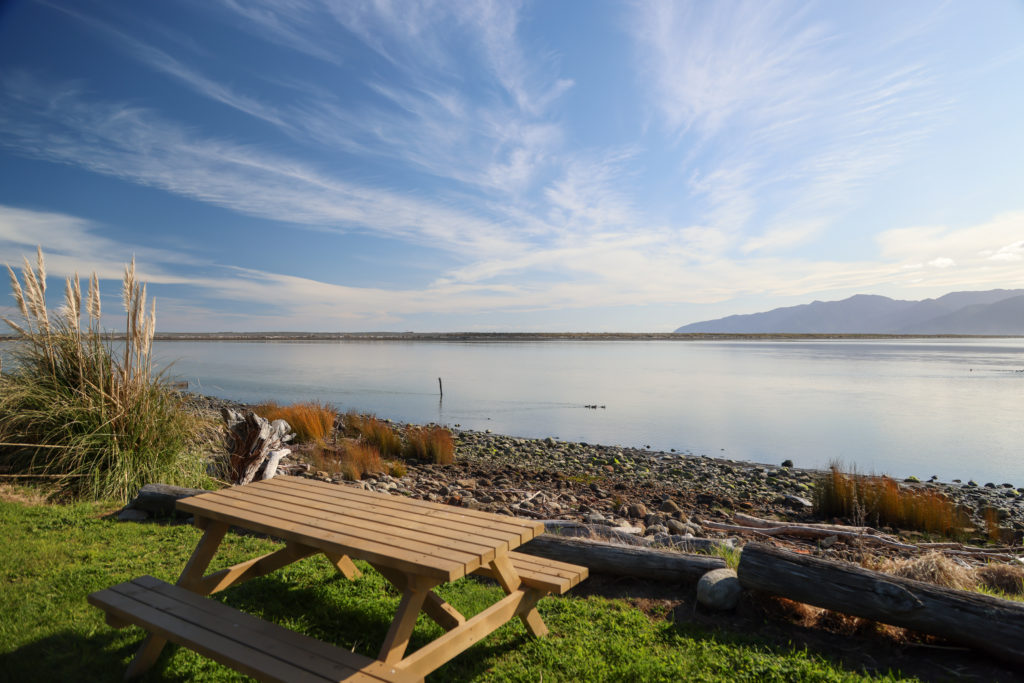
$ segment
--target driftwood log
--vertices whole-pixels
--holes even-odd
[[[832,532],[841,532],[863,534],[878,534],[877,530],[870,527],[814,523],[790,522],[764,519],[736,512],[732,515],[736,524],[749,527],[762,528],[797,527],[812,528]]]
[[[225,445],[228,451],[231,481],[235,484],[246,484],[258,478],[268,479],[274,476],[280,459],[291,451],[283,447],[285,443],[294,437],[287,422],[279,419],[271,422],[248,410],[241,412],[225,407],[220,411],[226,424]]]
[[[157,483],[151,483],[143,486],[135,497],[125,508],[130,509],[142,510],[158,516],[182,515],[176,511],[175,504],[176,500],[208,492],[202,489],[186,488]]]
[[[1024,664],[1024,604],[1003,600],[978,593],[950,589],[788,551],[753,542],[743,549],[737,577],[744,588],[766,592],[801,602],[943,637],[987,652],[1008,661]]]
[[[649,536],[645,537],[619,527],[612,527],[600,524],[591,524],[569,520],[556,520],[544,519],[546,533],[565,537],[579,537],[626,545],[642,547],[670,547],[681,552],[713,552],[725,549],[731,550],[736,548],[735,539],[701,538],[679,535],[670,535],[657,538]]]
[[[825,529],[805,526],[789,525],[772,528],[759,528],[720,523],[704,520],[701,524],[708,529],[738,533],[746,533],[772,537],[781,536],[791,536],[814,539],[824,539],[831,537],[848,540],[853,540],[869,544],[907,551],[915,551],[919,550],[917,546],[902,543],[879,536],[871,534]]]
[[[611,544],[588,539],[563,537],[552,534],[545,534],[535,538],[517,549],[524,553],[586,566],[594,573],[636,577],[661,581],[682,582],[695,582],[708,571],[726,567],[726,562],[720,557],[685,554],[668,550]]]

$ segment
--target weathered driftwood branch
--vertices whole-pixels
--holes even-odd
[[[744,548],[738,570],[739,581],[745,588],[767,592],[797,601],[939,636],[981,649],[1006,660],[1024,664],[1024,605],[973,592],[953,590],[925,583],[897,577],[851,565],[808,556],[752,542]]]
[[[586,539],[545,534],[535,538],[518,549],[522,552],[538,556],[582,565],[597,573],[634,577],[673,582],[696,581],[708,571],[725,567],[726,563],[721,557],[693,555],[665,550],[612,544]]]
[[[800,527],[862,534],[878,534],[876,530],[870,527],[838,525],[815,523],[802,523],[762,519],[738,512],[733,514],[733,518],[737,524],[758,528]]]
[[[142,510],[158,516],[165,516],[176,514],[175,504],[176,500],[208,492],[202,489],[186,488],[157,483],[151,483],[143,486],[133,500],[125,508]]]
[[[230,476],[233,484],[246,484],[254,480],[259,474],[264,480],[273,477],[280,459],[289,452],[283,444],[294,437],[287,422],[279,419],[271,422],[248,410],[241,412],[225,407],[221,411],[226,424],[225,444],[229,454]]]
[[[906,551],[918,551],[917,546],[896,542],[880,536],[799,526],[784,526],[772,528],[756,528],[713,522],[704,520],[702,524],[705,528],[722,531],[757,534],[771,537],[784,536],[794,536],[803,538],[822,539],[834,536],[834,537],[863,542]]]

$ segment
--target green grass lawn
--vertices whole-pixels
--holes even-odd
[[[0,501],[0,527],[3,531],[0,563],[0,677],[13,681],[119,681],[144,634],[137,627],[115,630],[105,624],[102,613],[85,602],[89,593],[147,573],[173,583],[201,534],[191,526],[158,522],[122,524],[104,516],[114,506],[97,504],[37,505]],[[625,603],[601,598],[547,597],[538,606],[552,633],[544,639],[531,639],[516,619],[430,676],[430,681],[850,681],[867,679],[802,650],[771,647],[752,638],[726,636],[652,619]],[[217,594],[217,598],[238,609],[345,648],[374,657],[400,600],[396,591],[367,564],[356,562],[365,575],[352,583],[346,580],[320,555]],[[143,680],[180,681],[245,680],[244,676],[182,648],[170,646]],[[470,578],[440,587],[439,594],[469,617],[501,598],[502,591],[492,582]],[[210,569],[220,568],[276,549],[272,541],[229,533]],[[418,647],[441,633],[440,628],[421,615],[411,647]]]

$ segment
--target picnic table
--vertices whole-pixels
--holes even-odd
[[[514,552],[515,548],[545,531],[543,523],[300,478],[282,476],[267,480],[178,500],[177,508],[194,516],[194,524],[205,531],[174,587],[152,577],[142,577],[90,595],[88,601],[106,611],[111,626],[139,625],[150,631],[126,673],[126,678],[142,674],[153,665],[168,639],[255,677],[271,681],[328,680],[422,680],[425,676],[518,615],[531,635],[544,636],[548,631],[535,606],[544,594],[565,592],[588,576],[587,568]],[[345,577],[353,581],[361,575],[352,559],[367,561],[402,593],[401,601],[376,660],[283,628],[203,597],[318,553],[324,554]],[[471,574],[485,575],[496,579],[506,596],[468,620],[434,592],[436,586]],[[280,550],[210,573],[205,573],[228,529],[233,526],[263,533],[286,541]],[[447,632],[411,653],[406,653],[416,620],[421,610]]]

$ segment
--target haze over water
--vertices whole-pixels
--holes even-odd
[[[1024,393],[1024,339],[888,340],[657,342],[610,341],[474,342],[158,342],[155,355],[164,362],[174,360],[172,375],[189,381],[191,390],[246,402],[325,400],[345,411],[354,409],[401,421],[434,422],[513,435],[639,447],[777,464],[788,458],[800,467],[823,467],[836,458],[863,471],[948,480],[1024,484],[1022,397]],[[439,398],[437,377],[443,378],[444,398]]]

